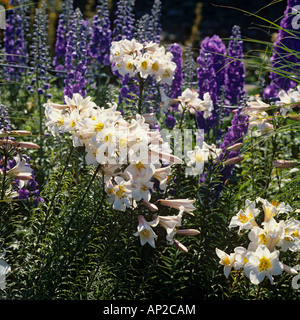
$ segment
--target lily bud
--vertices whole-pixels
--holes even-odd
[[[296,121],[300,121],[300,115],[296,114],[289,114],[288,117],[289,118]]]
[[[241,149],[241,148],[243,144],[241,143],[237,143],[233,145],[226,148],[227,151],[236,151],[240,149]]]
[[[294,275],[298,274],[297,270],[288,266],[284,264],[283,265],[283,270],[288,273],[292,275]]]
[[[176,234],[186,236],[192,236],[199,235],[200,233],[200,231],[195,229],[180,229],[182,230],[178,230],[177,229]]]
[[[10,134],[15,135],[21,135],[24,136],[33,134],[29,131],[21,130],[14,130],[16,131],[11,131]]]
[[[188,250],[182,243],[175,239],[173,239],[174,243],[178,248],[179,249],[184,252],[187,253],[188,251]]]
[[[19,147],[34,149],[39,149],[40,147],[40,146],[34,143],[30,142],[18,142],[15,144]]]
[[[273,162],[273,166],[277,168],[291,168],[295,167],[299,165],[299,163],[297,162],[282,160],[274,160]]]
[[[30,175],[17,174],[16,176],[15,174],[15,179],[26,181],[27,180],[31,180],[32,178],[32,176]]]
[[[238,156],[236,157],[234,157],[230,159],[223,161],[223,165],[231,165],[236,164],[240,162],[244,159],[244,157]]]
[[[143,203],[147,209],[148,208],[150,211],[154,212],[158,211],[158,207],[155,205],[145,200],[143,200]]]

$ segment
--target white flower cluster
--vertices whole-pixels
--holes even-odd
[[[292,108],[300,105],[300,86],[295,87],[297,88],[292,89],[292,88],[287,91],[287,92],[283,90],[280,90],[278,94],[279,101],[276,101],[276,105],[281,107],[280,110],[281,113],[284,117],[288,112],[292,111]]]
[[[132,77],[139,73],[141,78],[146,78],[149,76],[154,76],[159,83],[171,85],[176,67],[176,63],[172,62],[173,56],[171,52],[166,52],[165,48],[151,41],[152,42],[141,44],[134,39],[130,40],[125,39],[123,40],[112,42],[110,54],[110,61],[112,64],[112,70],[117,71],[123,76],[127,74]]]
[[[277,203],[273,201],[270,203],[266,200],[259,197],[254,203],[247,199],[245,205],[245,209],[239,211],[231,220],[228,228],[239,227],[239,233],[243,230],[250,230],[248,236],[250,243],[247,249],[243,247],[235,247],[234,253],[228,254],[217,248],[216,253],[220,259],[219,263],[224,266],[224,273],[227,278],[233,267],[236,270],[243,268],[245,274],[253,284],[259,284],[267,276],[273,285],[273,275],[278,275],[285,271],[292,274],[297,274],[296,270],[282,263],[279,259],[279,255],[280,251],[285,252],[289,250],[293,252],[300,250],[300,221],[291,218],[277,222],[274,217],[282,213],[288,214],[294,210],[284,203]],[[257,201],[262,203],[264,214],[264,220],[261,227],[256,223],[255,218],[259,215],[260,211],[256,206]]]
[[[210,145],[207,144],[203,141],[201,145],[197,145],[194,149],[195,150],[187,151],[187,157],[190,159],[187,164],[188,167],[186,171],[186,175],[198,175],[202,173],[204,169],[204,165],[208,162],[210,158],[213,159],[218,159],[222,152],[222,149],[216,147],[214,144]]]
[[[165,229],[166,233],[166,240],[169,245],[175,244],[179,249],[185,252],[188,252],[188,249],[180,242],[176,239],[174,239],[175,234],[186,236],[194,236],[200,233],[197,229],[178,229],[181,225],[183,213],[186,212],[193,215],[192,212],[195,208],[193,205],[194,200],[182,199],[175,200],[162,200],[158,201],[163,205],[171,207],[179,210],[179,214],[172,216],[155,216],[154,220],[149,222],[141,215],[138,216],[138,225],[137,232],[133,234],[140,237],[140,242],[142,246],[148,243],[155,249],[155,240],[157,236],[152,228],[159,225]]]
[[[135,208],[137,201],[143,200],[149,202],[151,198],[151,190],[154,178],[159,181],[161,190],[165,190],[168,177],[171,173],[171,163],[182,163],[182,160],[172,154],[172,150],[167,142],[164,142],[159,131],[150,129],[143,116],[138,115],[129,122],[124,119],[120,112],[116,111],[116,104],[109,104],[109,108],[101,108],[91,101],[90,96],[84,99],[78,94],[74,94],[72,99],[65,97],[66,105],[56,104],[49,101],[45,104],[46,124],[53,136],[59,132],[68,132],[71,136],[74,147],[84,146],[86,153],[86,162],[95,166],[101,165],[101,170],[104,175],[105,183],[105,190],[108,195],[108,201],[112,203],[115,210],[125,211],[127,207]]]
[[[165,93],[162,88],[160,88],[161,102],[160,106],[162,111],[166,113],[171,105],[179,103],[178,110],[181,114],[187,109],[190,114],[194,114],[197,110],[199,112],[203,112],[203,117],[206,119],[212,116],[212,112],[214,109],[212,100],[208,92],[203,95],[203,100],[199,99],[199,94],[194,90],[188,88],[184,90],[180,96],[175,99],[169,98]]]

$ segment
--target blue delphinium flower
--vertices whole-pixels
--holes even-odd
[[[113,25],[112,37],[114,41],[118,41],[124,39],[126,39],[131,40],[133,36],[134,30],[134,17],[133,12],[135,1],[136,0],[119,0],[117,4],[117,9],[115,13],[115,19]]]
[[[31,58],[29,64],[31,68],[27,75],[32,76],[31,85],[27,86],[27,88],[31,93],[36,92],[40,95],[45,94],[46,98],[52,98],[51,94],[47,93],[47,92],[50,87],[50,77],[47,70],[50,68],[50,62],[49,47],[47,43],[47,36],[48,38],[47,29],[48,21],[46,12],[45,1],[41,7],[42,8],[36,8],[35,13],[35,18],[33,28],[33,38],[31,46],[30,45],[31,50],[30,54]]]
[[[67,38],[67,34],[69,30],[70,25],[74,23],[73,22],[71,18],[73,14],[73,0],[67,0],[62,2],[62,12],[59,16],[58,25],[56,35],[55,51],[54,58],[52,63],[56,70],[63,70],[65,56],[66,52]]]
[[[242,60],[244,56],[243,51],[243,42],[241,38],[241,34],[240,27],[235,25],[232,29],[231,39],[228,45],[228,64],[226,68],[225,82],[226,90],[226,98],[229,104],[235,105],[239,103],[242,99],[245,93],[244,84],[245,86],[245,69],[244,64]]]
[[[69,97],[72,97],[74,93],[78,93],[83,96],[87,95],[86,94],[86,74],[88,62],[86,38],[87,38],[87,21],[83,20],[82,15],[78,7],[73,14],[73,27],[69,31],[67,35],[67,40],[65,62],[65,69],[67,72],[64,82],[65,83],[64,94]]]
[[[101,64],[104,65],[109,65],[110,63],[109,59],[109,55],[111,43],[111,29],[109,13],[108,6],[108,0],[101,0],[99,5],[97,7],[97,14],[93,17],[92,30],[91,40],[89,44],[89,54]]]
[[[198,66],[197,70],[198,88],[199,98],[203,100],[203,95],[207,92],[209,93],[212,100],[215,108],[217,101],[217,85],[215,73],[213,65],[213,57],[211,53],[207,53],[200,50],[200,54],[197,59]],[[218,119],[218,115],[215,109],[214,109],[210,118],[204,120],[203,112],[197,112],[197,119],[198,129],[203,129],[206,133],[210,129],[217,124]]]
[[[212,62],[212,66],[214,70],[216,82],[216,87],[217,95],[221,95],[221,89],[225,82],[225,67],[227,62],[226,55],[226,47],[219,36],[215,35],[211,37],[205,37],[203,41],[201,43],[201,52],[208,53],[212,54],[211,55]]]
[[[243,137],[247,134],[248,130],[248,116],[241,114],[242,108],[243,107],[239,107],[236,111],[232,119],[230,127],[224,137],[223,141],[220,145],[222,152],[219,158],[222,161],[238,156],[239,151],[229,151],[231,152],[226,151],[227,148],[237,143],[243,143]],[[226,165],[221,171],[221,179],[223,183],[228,179],[229,179],[235,166],[236,165]]]
[[[295,87],[297,83],[293,78],[299,77],[300,63],[299,55],[300,47],[300,37],[297,30],[293,29],[292,20],[296,17],[293,10],[294,6],[299,5],[299,0],[288,0],[286,9],[283,17],[280,23],[280,28],[275,42],[273,48],[272,55],[270,59],[271,68],[277,70],[277,72],[271,72],[270,75],[271,83],[264,91],[264,98],[269,99],[276,98],[279,91],[283,90],[287,91],[291,88]]]
[[[17,65],[26,65],[26,56],[24,34],[24,27],[21,12],[19,6],[14,9],[7,11],[6,23],[6,27],[4,31],[4,51],[6,59],[6,64]],[[4,70],[6,80],[11,81],[19,81],[20,75],[24,70],[23,68],[9,67],[5,67]]]

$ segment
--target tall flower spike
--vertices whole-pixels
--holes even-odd
[[[271,82],[269,86],[267,86],[264,92],[264,97],[267,99],[276,98],[279,91],[282,90],[288,91],[290,88],[294,88],[296,86],[296,82],[291,78],[298,77],[300,68],[299,63],[300,39],[298,33],[293,33],[299,31],[293,28],[292,22],[295,17],[295,11],[294,7],[299,4],[299,0],[287,0],[287,6],[280,24],[280,28],[275,43],[274,43],[272,55],[270,59],[271,68],[278,72],[271,72],[270,75]]]
[[[62,2],[62,12],[59,16],[57,31],[56,38],[55,49],[55,53],[53,61],[53,66],[58,70],[62,70],[63,68],[66,51],[67,40],[67,36],[71,22],[71,18],[73,14],[73,0],[67,0]]]
[[[69,30],[68,35],[68,40],[66,48],[65,65],[65,70],[68,72],[64,81],[65,82],[64,95],[70,97],[75,93],[78,93],[85,97],[86,93],[86,74],[88,61],[87,54],[87,46],[86,42],[87,34],[87,22],[83,20],[82,15],[78,7],[73,16],[73,20],[74,26]]]
[[[226,96],[228,103],[234,105],[240,102],[245,93],[246,92],[244,88],[245,82],[245,69],[244,64],[242,60],[244,56],[243,53],[243,42],[241,38],[241,34],[240,27],[235,25],[232,29],[232,34],[231,39],[228,45],[228,64],[226,70],[225,80],[226,92]]]
[[[209,93],[214,105],[217,103],[217,85],[215,73],[213,65],[213,57],[211,53],[206,53],[200,48],[200,54],[197,59],[197,62],[199,66],[197,69],[198,87],[198,91],[200,99],[204,99],[204,94]],[[206,132],[211,128],[217,123],[218,117],[217,113],[214,111],[211,118],[205,120],[202,112],[197,112],[197,120],[198,128],[202,129]]]
[[[248,130],[248,116],[241,115],[242,108],[239,108],[232,119],[231,126],[227,132],[224,137],[223,142],[219,147],[223,150],[219,158],[221,161],[235,157],[239,156],[239,150],[228,151],[228,147],[232,146],[238,143],[243,143],[243,137],[247,134]],[[222,178],[221,179],[223,183],[228,179],[229,179],[232,174],[235,165],[233,163],[232,165],[228,165],[224,167],[221,171]]]
[[[7,11],[6,26],[4,33],[4,49],[6,56],[6,63],[14,65],[25,65],[26,61],[26,55],[24,37],[24,29],[22,16],[22,12],[19,5],[19,1],[12,2],[17,6],[14,9]],[[4,71],[6,80],[11,81],[11,80],[18,81],[20,77],[20,73],[24,71],[24,68],[6,67],[5,66]]]
[[[43,2],[41,8],[36,8],[35,13],[35,19],[33,27],[33,38],[31,46],[31,50],[30,71],[26,74],[31,77],[31,84],[27,88],[31,93],[36,92],[39,94],[46,94],[47,98],[52,98],[51,94],[47,94],[47,91],[50,87],[49,81],[50,79],[47,70],[50,66],[49,47],[47,43],[47,31],[48,17],[46,13],[46,2]]]
[[[93,59],[97,59],[98,62],[103,65],[110,65],[109,57],[109,53],[111,44],[111,30],[109,13],[108,6],[108,0],[101,0],[99,5],[97,7],[97,12],[93,19],[91,41],[89,45],[89,52]]]
[[[204,39],[201,44],[201,50],[204,52],[210,53],[213,61],[212,64],[215,74],[216,84],[217,88],[216,90],[218,95],[222,94],[221,93],[221,87],[224,85],[225,81],[225,77],[226,55],[226,47],[219,36],[217,35],[213,35],[215,36],[203,38]]]
[[[118,41],[124,39],[126,39],[131,40],[133,36],[134,26],[134,19],[133,10],[135,2],[135,0],[119,0],[117,4],[117,9],[115,13],[115,19],[113,25],[112,37],[114,41]]]

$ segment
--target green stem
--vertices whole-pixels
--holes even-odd
[[[5,186],[6,182],[7,168],[7,161],[8,159],[5,147],[3,149],[5,153],[4,155],[4,159],[3,176],[2,187],[1,196],[1,200],[3,200],[4,199],[6,187]]]
[[[140,78],[139,88],[139,92],[138,109],[138,114],[142,114],[142,107],[143,93],[145,84],[145,80],[142,78]]]
[[[47,211],[46,212],[46,216],[43,224],[40,230],[35,246],[36,247],[39,242],[43,233],[47,223],[50,216],[50,213],[54,204],[54,201],[59,190],[61,186],[62,180],[65,174],[67,166],[68,166],[70,160],[74,149],[73,144],[72,144],[66,163],[60,176],[59,179],[56,189],[52,198],[49,206]]]
[[[188,108],[184,108],[181,116],[179,127],[180,130],[182,127],[184,116],[187,109]]]

